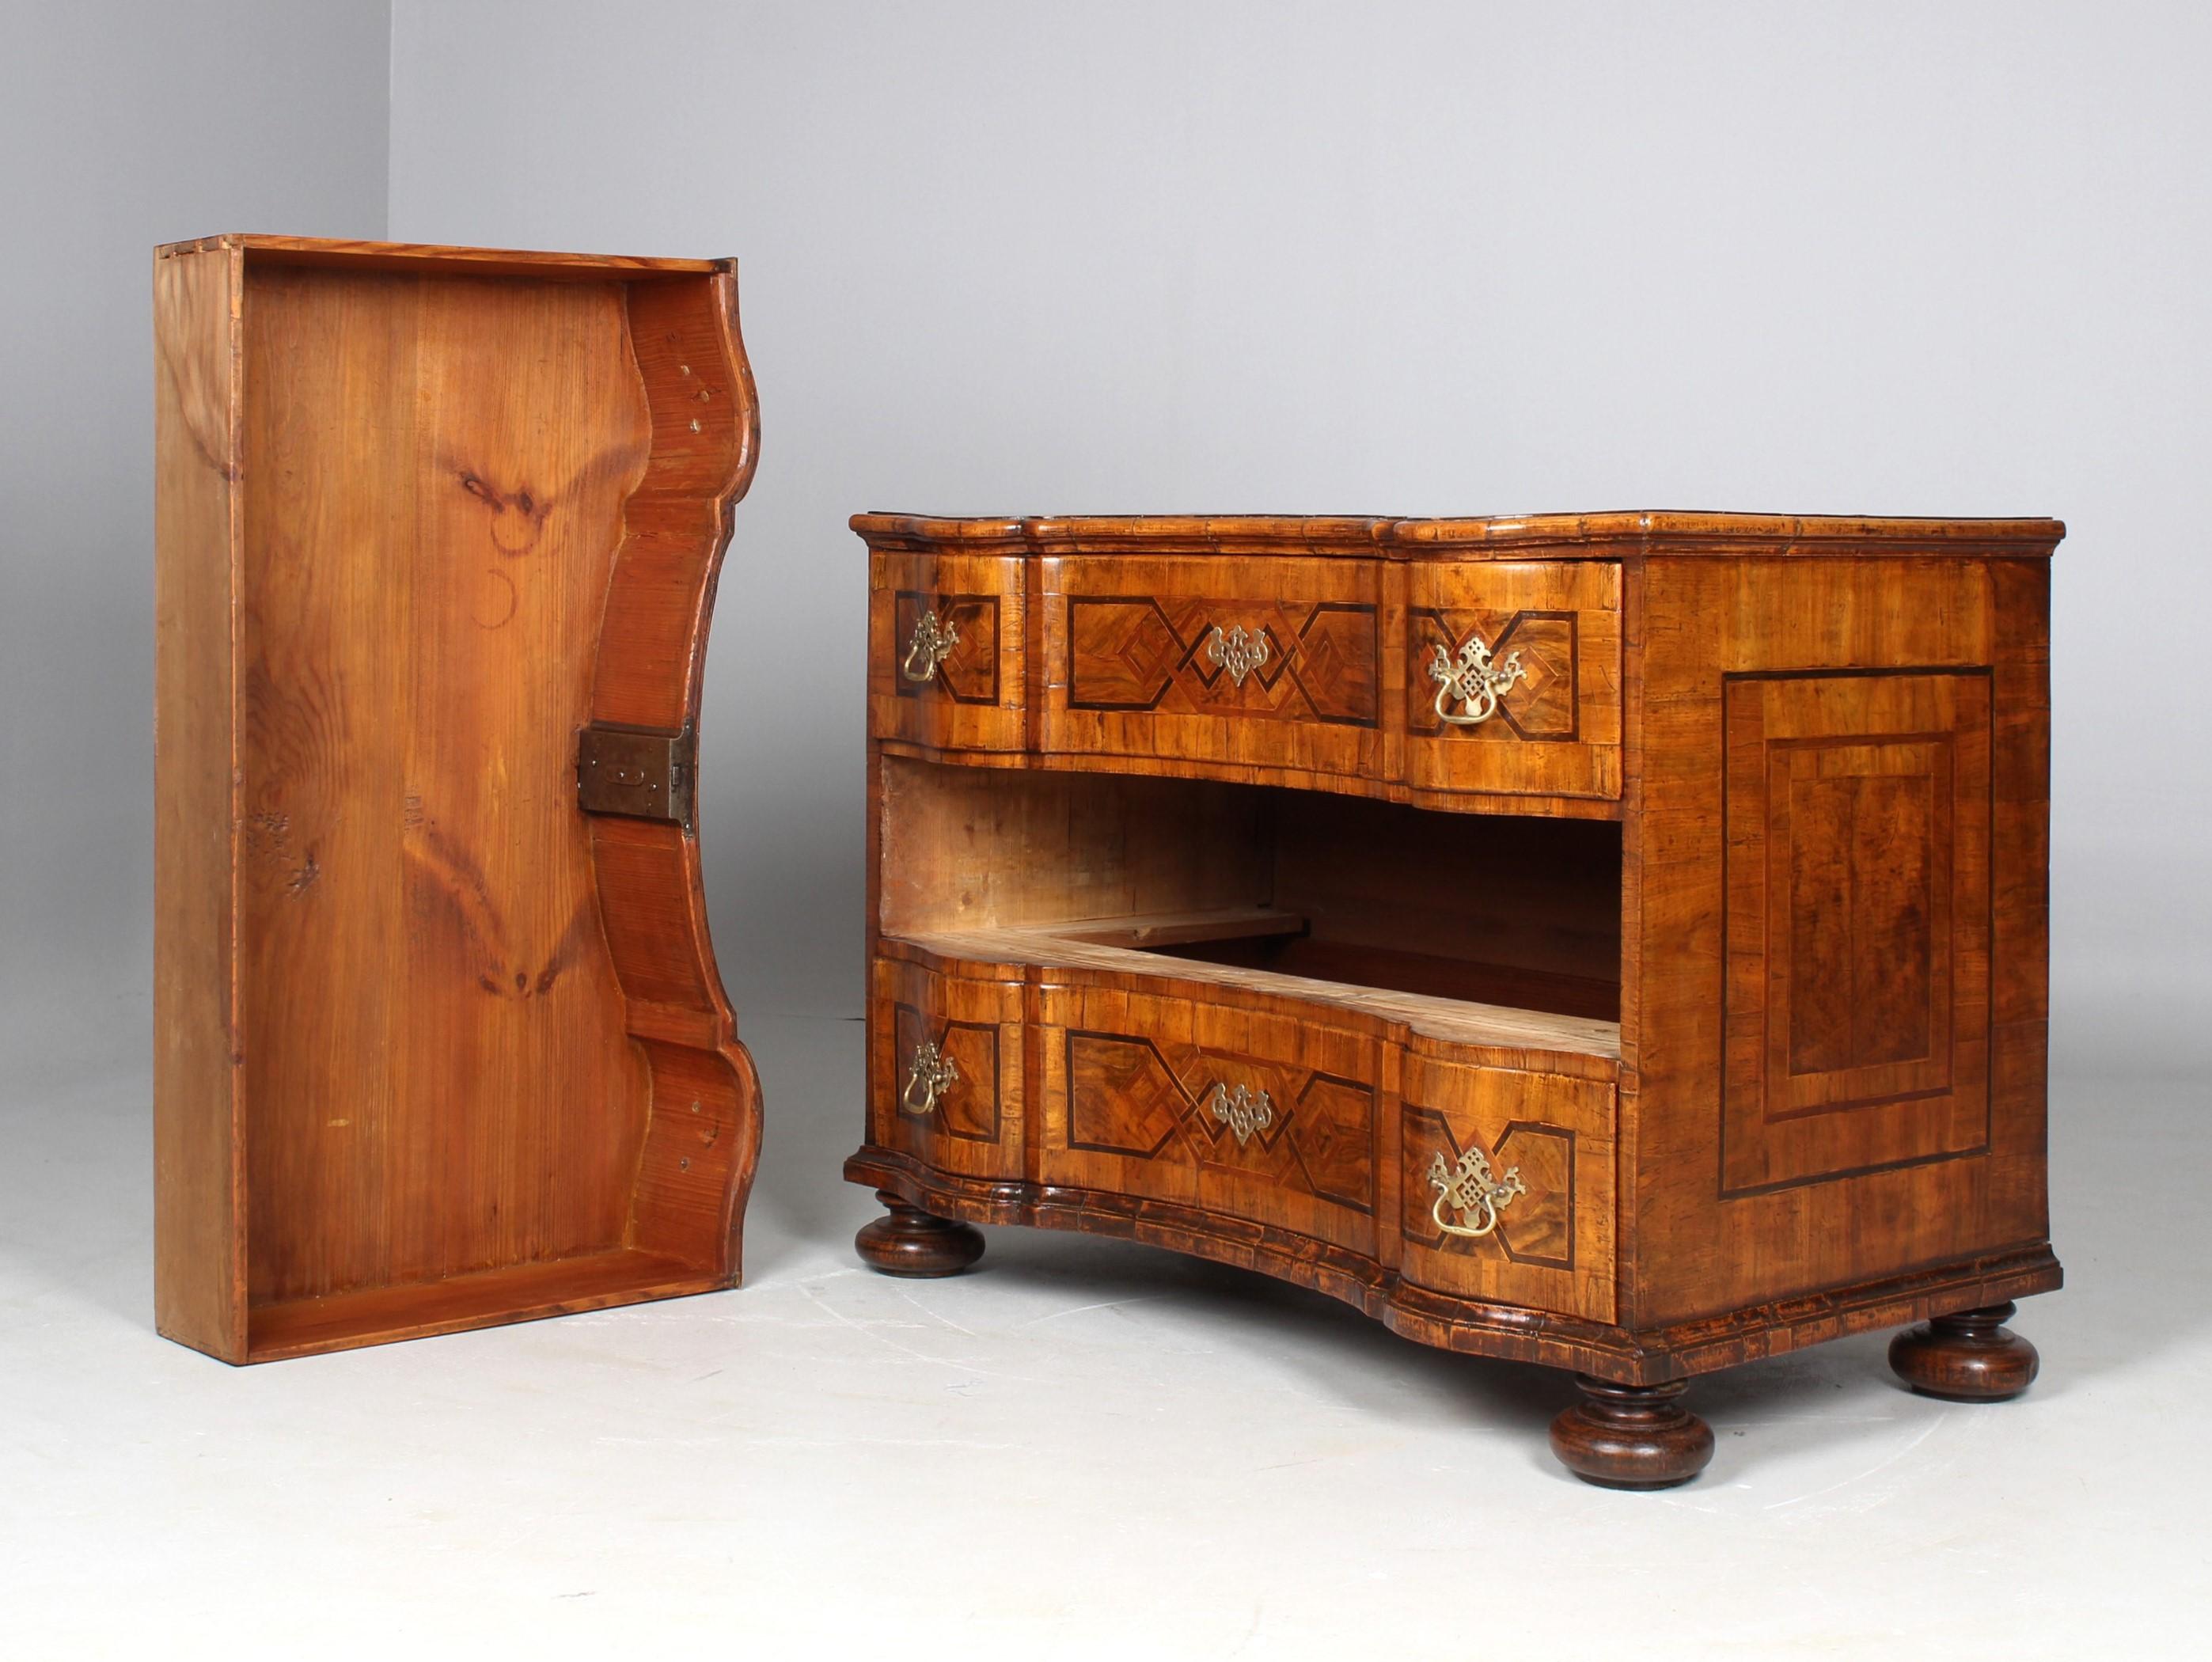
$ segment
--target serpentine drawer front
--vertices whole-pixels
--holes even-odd
[[[1404,782],[1417,789],[1437,792],[1522,791],[1572,797],[1617,798],[1620,788],[1620,566],[1602,562],[1455,562],[1423,559],[1406,566],[1407,661]]]
[[[950,553],[879,555],[872,565],[869,624],[869,693],[872,733],[933,747],[994,750],[1021,749],[1024,742],[1023,709],[1024,662],[1022,563],[1015,557]]]
[[[1401,1275],[1408,1281],[1438,1291],[1555,1310],[1606,1322],[1614,1316],[1614,1088],[1609,1082],[1468,1064],[1446,1051],[1440,1056],[1408,1052],[1401,1075]]]
[[[1018,1178],[1022,1174],[1024,1121],[1022,982],[978,980],[896,959],[878,959],[874,966],[876,989],[872,1022],[872,1135],[884,1147],[902,1150],[940,1169],[977,1177]]]
[[[1384,779],[1381,563],[1370,560],[1269,556],[1255,568],[1211,557],[1124,558],[1078,555],[1045,557],[1036,567],[1045,642],[1044,703],[1038,714],[1038,748],[1048,752],[1237,764],[1356,781]]]
[[[1304,1018],[1218,1002],[1107,989],[1044,986],[1041,1003],[1042,1160],[1051,1182],[1179,1202],[1372,1253],[1376,1237],[1375,1148],[1377,1046],[1372,1038]]]
[[[1342,1300],[1419,1342],[1573,1370],[1583,1397],[1554,1422],[1553,1448],[1581,1476],[1634,1488],[1688,1481],[1713,1455],[1711,1431],[1678,1401],[1689,1377],[1844,1335],[1923,1323],[1892,1346],[1893,1369],[1930,1394],[1999,1399],[2033,1379],[2034,1348],[2002,1326],[2014,1299],[2059,1286],[2046,1202],[2047,857],[2051,521],[1635,513],[1461,520],[1246,517],[856,518],[873,561],[870,1134],[845,1169],[886,1203],[857,1248],[888,1274],[952,1274],[983,1251],[975,1225],[1029,1224],[1134,1239],[1271,1274]]]
[[[1423,801],[1526,797],[1601,816],[1620,793],[1621,566],[1607,559],[1502,559],[1433,539],[1426,522],[1322,521],[1295,539],[1131,542],[1127,528],[1108,522],[906,521],[872,515],[871,704],[872,735],[934,751],[1028,751],[1052,766],[1159,770]]]

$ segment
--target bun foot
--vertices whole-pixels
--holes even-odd
[[[855,1237],[856,1251],[865,1263],[880,1273],[907,1277],[936,1277],[954,1275],[975,1263],[984,1251],[984,1240],[979,1230],[966,1223],[939,1217],[911,1206],[890,1192],[879,1190],[877,1197],[888,1208],[888,1215],[866,1224]]]
[[[1600,1487],[1634,1490],[1660,1489],[1687,1482],[1705,1468],[1716,1445],[1711,1427],[1676,1401],[1686,1388],[1686,1379],[1646,1386],[1620,1385],[1577,1373],[1576,1382],[1584,1399],[1564,1410],[1551,1425],[1550,1440],[1554,1454],[1577,1476]]]
[[[2008,1303],[1937,1317],[1893,1338],[1887,1355],[1891,1368],[1916,1392],[1947,1400],[1981,1402],[2002,1401],[2022,1393],[2037,1376],[2040,1360],[2033,1345],[2002,1325],[2014,1313],[2015,1305]]]

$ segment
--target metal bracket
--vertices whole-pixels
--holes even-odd
[[[586,813],[621,815],[679,825],[687,837],[693,832],[696,782],[696,734],[689,724],[676,733],[595,722],[580,730],[576,765],[579,808]]]

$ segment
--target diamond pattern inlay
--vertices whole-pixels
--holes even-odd
[[[1376,720],[1377,651],[1376,608],[1351,603],[1264,603],[1200,597],[1071,596],[1068,604],[1068,708],[1097,711],[1152,711],[1373,726]],[[1237,650],[1217,649],[1217,632]]]
[[[1276,1183],[1358,1213],[1371,1210],[1370,1150],[1373,1093],[1364,1085],[1258,1057],[1233,1056],[1128,1035],[1073,1031],[1066,1033],[1067,1137],[1070,1148],[1147,1161],[1170,1161]]]

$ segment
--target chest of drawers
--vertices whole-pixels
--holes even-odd
[[[2002,1323],[2013,1299],[2058,1286],[2045,1195],[2048,558],[2063,531],[2056,522],[1619,514],[1462,521],[1283,518],[855,519],[870,551],[870,996],[867,1135],[846,1170],[890,1208],[860,1239],[863,1257],[894,1274],[948,1274],[975,1261],[981,1224],[1022,1223],[1129,1236],[1328,1291],[1420,1342],[1572,1369],[1582,1390],[1552,1433],[1560,1458],[1593,1482],[1653,1488],[1692,1477],[1711,1453],[1711,1431],[1678,1399],[1691,1376],[1851,1332],[1920,1323],[1891,1349],[1902,1378],[1931,1394],[1996,1399],[2027,1387],[2036,1357]]]

